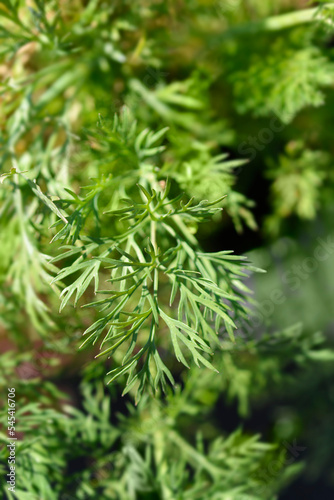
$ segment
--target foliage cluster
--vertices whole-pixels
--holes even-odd
[[[219,404],[236,404],[236,416],[245,419],[253,412],[254,403],[301,393],[316,365],[315,386],[328,381],[333,352],[326,337],[305,326],[279,324],[273,333],[267,325],[252,326],[257,305],[251,290],[263,277],[247,257],[233,254],[234,245],[248,251],[255,233],[262,248],[258,267],[266,267],[271,244],[320,215],[328,217],[334,179],[331,170],[332,139],[330,129],[333,78],[332,29],[334,8],[330,2],[304,9],[296,1],[243,1],[225,2],[97,0],[67,2],[0,0],[1,74],[0,304],[1,386],[17,387],[18,470],[16,498],[23,499],[99,498],[126,500],[146,499],[271,500],[303,469],[299,461],[285,468],[281,442],[299,435],[295,425],[264,437],[235,423],[231,432],[226,426],[224,413],[217,418]],[[259,148],[252,162],[240,153],[242,143],[256,144],[254,138],[274,115],[282,123],[281,132]],[[5,498],[15,498],[5,486],[7,434],[1,431],[1,482]],[[319,472],[312,462],[305,465],[317,476]],[[268,463],[280,466],[268,475]],[[217,234],[224,234],[223,244],[216,243]],[[267,190],[258,194],[254,185]]]

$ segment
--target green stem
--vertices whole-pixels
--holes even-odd
[[[189,244],[194,247],[198,247],[198,241],[194,235],[190,232],[187,226],[183,222],[180,216],[176,214],[169,218],[169,223],[164,225],[167,230],[176,238],[178,234],[182,233],[182,235]],[[172,207],[169,204],[168,207]]]
[[[153,246],[155,253],[157,253],[156,242],[156,223],[153,219],[151,222],[151,232],[150,236],[151,242]]]
[[[158,424],[155,431],[153,436],[154,442],[154,449],[155,461],[158,472],[159,470],[162,497],[162,500],[175,500],[171,490],[167,485],[165,480],[168,473],[168,465],[165,457],[166,437],[167,439],[166,430],[164,433],[164,428],[159,427],[159,424]],[[161,423],[161,416],[157,408],[154,411],[154,421]]]
[[[34,249],[29,239],[28,235],[26,231],[25,222],[25,215],[23,207],[23,203],[21,190],[19,184],[20,178],[19,173],[14,175],[15,185],[15,195],[14,193],[16,210],[19,222],[22,240],[27,250],[28,258],[31,259],[34,251]],[[13,165],[17,172],[19,172],[18,165],[15,158],[13,153],[12,159]]]
[[[158,302],[158,298],[159,276],[159,272],[157,266],[155,266],[153,274],[153,298],[157,311],[159,310]],[[153,246],[155,255],[158,253],[156,239],[156,222],[152,220],[151,223],[151,242]]]
[[[200,466],[204,469],[215,479],[224,475],[224,471],[220,468],[213,464],[203,455],[199,452],[193,447],[184,440],[179,434],[172,430],[170,430],[168,434],[169,439],[173,442],[183,451],[194,461]]]
[[[315,8],[313,8],[296,11],[290,13],[269,17],[263,20],[250,22],[236,26],[223,33],[223,38],[229,38],[240,35],[244,35],[255,34],[259,32],[267,31],[271,32],[278,31],[314,21],[322,18],[316,14],[320,12],[319,7]],[[334,8],[334,3],[328,3],[325,7]]]

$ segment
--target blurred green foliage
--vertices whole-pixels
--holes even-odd
[[[325,2],[313,6],[297,0],[262,1],[256,0],[106,1],[0,0],[0,134],[1,168],[0,211],[0,302],[1,388],[15,387],[17,396],[17,480],[15,497],[6,484],[8,448],[6,404],[1,419],[1,488],[5,499],[120,499],[274,500],[299,475],[333,484],[334,478],[329,466],[332,452],[333,413],[326,404],[334,399],[330,385],[333,375],[332,289],[327,278],[332,271],[331,232],[333,190],[331,121],[333,106],[333,4]],[[245,258],[230,254],[235,247],[250,251],[249,260],[269,273],[250,275],[254,269]],[[259,415],[269,423],[251,424]],[[232,429],[227,414],[234,410]]]

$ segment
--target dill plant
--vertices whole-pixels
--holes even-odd
[[[228,434],[215,422],[214,409],[222,393],[238,404],[238,413],[244,417],[251,411],[252,398],[272,384],[285,385],[283,373],[292,358],[302,373],[309,360],[324,361],[334,358],[319,334],[306,335],[299,325],[274,332],[275,354],[268,345],[268,335],[241,335],[250,321],[255,304],[247,278],[259,270],[224,243],[224,249],[206,251],[202,240],[223,225],[239,234],[260,229],[253,214],[254,202],[238,189],[238,169],[252,170],[252,164],[235,154],[243,137],[238,124],[276,114],[286,127],[301,113],[324,103],[326,88],[332,86],[333,64],[326,44],[330,36],[334,9],[331,3],[299,11],[292,2],[278,2],[274,13],[270,2],[231,2],[226,10],[219,3],[102,1],[74,2],[5,0],[0,2],[1,36],[1,201],[0,298],[1,323],[12,349],[2,355],[1,384],[17,387],[19,430],[16,497],[9,492],[4,481],[7,455],[5,445],[1,450],[2,491],[6,498],[32,499],[99,498],[127,500],[144,499],[271,500],[303,468],[299,462],[285,468],[278,443],[263,443],[261,436],[238,429]],[[264,225],[268,235],[277,234],[290,217],[314,218],[321,204],[323,183],[332,181],[326,149],[329,139],[323,129],[323,143],[318,151],[301,141],[267,163],[264,177],[271,180],[272,206]],[[68,370],[76,379],[75,391],[80,397],[80,406],[59,388]],[[268,476],[266,470],[274,460],[277,472]],[[126,404],[120,403],[120,394],[127,395]]]

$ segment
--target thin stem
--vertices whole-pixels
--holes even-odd
[[[29,256],[31,259],[34,252],[34,249],[29,239],[28,235],[26,231],[25,222],[25,215],[23,207],[22,195],[21,190],[19,184],[19,169],[18,164],[14,155],[12,152],[12,161],[13,165],[17,172],[14,177],[15,183],[15,195],[14,193],[16,210],[19,221],[20,228],[22,239],[27,250]]]
[[[160,475],[160,479],[162,498],[164,500],[172,500],[175,498],[172,492],[166,483],[165,478],[168,473],[168,464],[166,460],[165,455],[166,433],[163,428],[159,425],[161,422],[161,415],[158,408],[154,408],[154,412],[153,421],[157,423],[155,431],[153,435],[154,443],[154,448],[155,462]]]
[[[224,475],[224,471],[220,468],[210,462],[210,460],[200,453],[185,440],[179,435],[171,429],[168,433],[169,439],[173,442],[183,451],[194,461],[196,462],[204,469],[214,478],[220,477]]]
[[[255,33],[266,31],[278,31],[303,24],[312,22],[321,19],[321,15],[317,16],[322,10],[318,7],[296,11],[290,13],[269,17],[259,21],[255,21],[235,26],[223,33],[223,38],[231,38],[235,36],[242,35],[257,34]],[[330,3],[325,5],[326,8],[334,8],[334,3]]]
[[[157,266],[155,266],[153,276],[153,299],[156,306],[157,310],[159,310],[158,301],[158,296],[159,276],[159,272]],[[156,222],[152,220],[151,223],[151,242],[154,249],[155,256],[159,252],[157,251],[156,234]]]
[[[151,222],[151,228],[150,237],[152,245],[154,249],[155,253],[157,253],[156,242],[156,223],[153,219]]]

